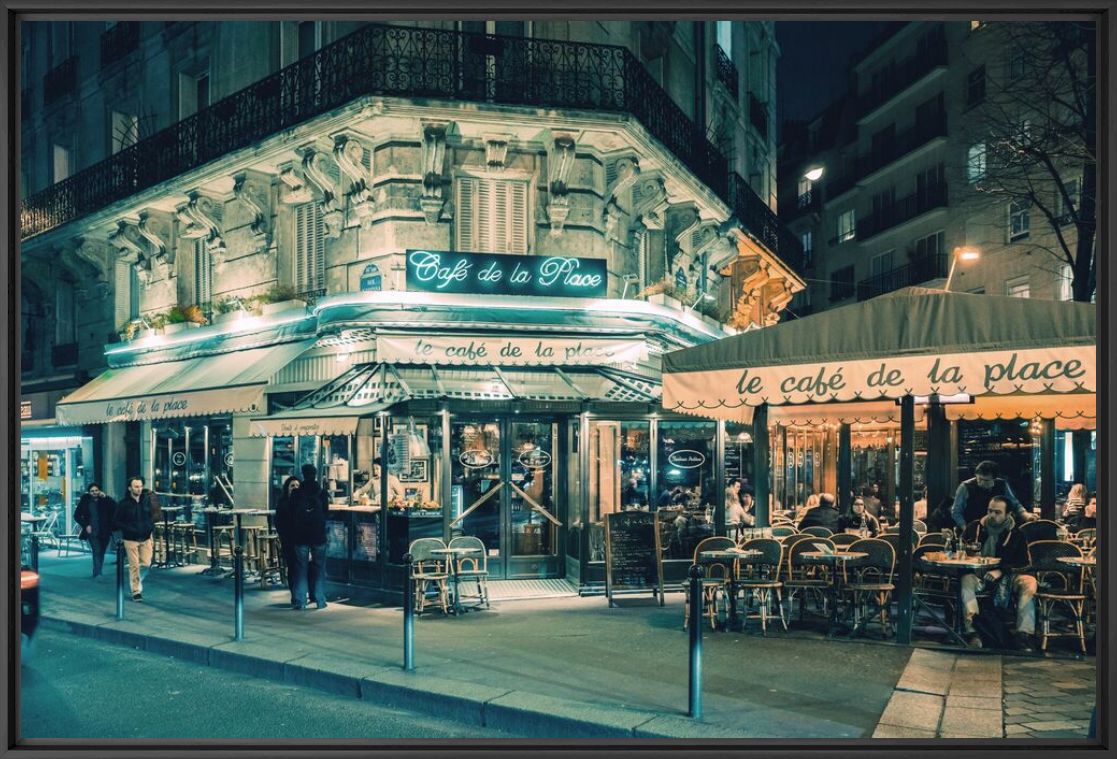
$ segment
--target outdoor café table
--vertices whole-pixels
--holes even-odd
[[[454,599],[452,613],[460,615],[465,611],[460,602],[459,581],[459,573],[458,562],[459,558],[475,553],[479,553],[481,549],[477,547],[455,546],[455,547],[432,549],[430,553],[437,554],[446,555],[450,561],[454,590]]]
[[[830,598],[830,608],[828,616],[828,622],[827,637],[833,637],[838,626],[837,614],[840,597],[841,583],[839,579],[838,565],[865,558],[868,554],[863,552],[843,551],[836,551],[829,553],[818,551],[800,553],[800,559],[809,563],[832,564],[833,568],[830,573],[830,585],[828,589],[828,594]]]
[[[205,516],[207,540],[209,548],[210,558],[210,567],[203,571],[202,574],[215,574],[220,572],[218,553],[219,553],[215,544],[215,521],[218,514],[226,514],[230,513],[228,509],[223,509],[213,506],[209,506],[202,510]]]
[[[1001,562],[1000,558],[975,555],[960,556],[956,555],[948,557],[945,552],[929,552],[920,557],[924,562],[951,575],[955,580],[955,585],[957,589],[956,604],[956,611],[954,615],[954,637],[962,638],[964,631],[965,618],[961,579],[963,575],[972,573],[980,575],[987,571],[997,568]]]
[[[172,554],[172,547],[173,543],[170,539],[170,522],[169,517],[176,514],[184,508],[180,506],[162,506],[164,547],[163,561],[156,563],[155,566],[164,568],[181,566],[177,559],[177,553]]]
[[[733,567],[728,579],[729,588],[730,608],[729,614],[722,630],[742,630],[743,623],[738,614],[737,601],[738,586],[737,582],[739,562],[743,561],[747,562],[764,554],[758,550],[745,550],[737,548],[702,550],[698,555],[699,560],[704,563],[714,563],[727,560],[733,561]]]
[[[275,510],[244,508],[246,509],[230,509],[225,512],[233,515],[235,522],[234,534],[235,545],[243,549],[243,534],[242,517],[245,515],[274,515]]]
[[[1057,559],[1059,562],[1078,567],[1092,568],[1096,567],[1096,557],[1088,556],[1072,556],[1070,557],[1060,557]]]

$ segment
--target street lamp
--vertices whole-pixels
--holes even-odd
[[[820,179],[824,172],[824,167],[820,166],[811,166],[803,175],[804,178],[811,182],[815,182]]]
[[[955,247],[952,256],[952,261],[944,287],[944,291],[949,292],[953,275],[957,264],[959,260],[966,261],[973,261],[980,258],[980,252],[977,248],[965,247]]]

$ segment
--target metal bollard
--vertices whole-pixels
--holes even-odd
[[[701,677],[702,655],[702,581],[704,570],[700,565],[692,565],[689,571],[690,582],[689,593],[689,708],[688,715],[695,719],[701,719],[702,715]]]
[[[37,573],[39,570],[39,541],[37,535],[32,534],[30,537],[30,541],[29,545],[31,568]]]
[[[243,549],[238,543],[234,548],[234,640],[239,641],[243,640],[244,634],[244,597]]]
[[[122,539],[116,539],[116,620],[124,620],[125,593],[124,588],[124,545]]]
[[[412,576],[413,556],[409,553],[404,556],[404,562],[406,569],[406,575],[404,585],[403,616],[404,660],[404,671],[414,671],[414,588]]]

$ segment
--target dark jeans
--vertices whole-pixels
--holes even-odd
[[[298,572],[298,560],[296,554],[296,547],[289,540],[285,543],[281,540],[281,544],[286,572],[286,579],[289,590],[291,594],[291,603],[296,605],[299,601],[296,595],[296,580]],[[316,598],[312,591],[309,599],[310,603],[316,603]],[[309,583],[313,587],[313,580]],[[309,568],[308,570],[308,580],[309,578]]]
[[[93,566],[92,572],[92,576],[96,577],[101,575],[103,567],[104,557],[108,546],[111,541],[111,536],[98,536],[94,534],[89,536],[88,542],[91,550]]]
[[[326,600],[325,582],[326,578],[326,543],[317,546],[303,545],[297,545],[294,550],[296,568],[293,589],[293,603],[300,605],[304,604],[307,597],[309,584],[309,594],[311,599],[320,605],[325,604]]]

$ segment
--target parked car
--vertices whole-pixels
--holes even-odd
[[[24,565],[21,569],[21,665],[30,662],[34,651],[35,633],[40,619],[39,588],[39,574],[28,567]]]

